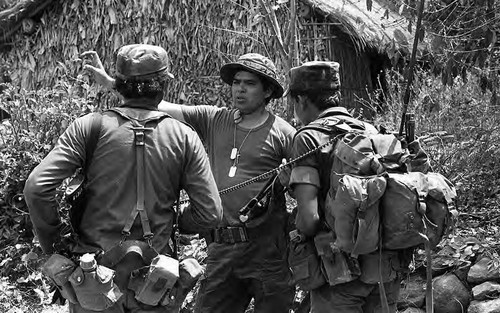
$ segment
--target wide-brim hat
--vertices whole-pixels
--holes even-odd
[[[279,98],[283,95],[284,89],[280,82],[278,80],[276,67],[270,59],[262,55],[255,53],[248,53],[240,56],[236,62],[227,63],[220,68],[220,78],[227,84],[232,85],[234,75],[239,71],[247,71],[261,76],[272,84],[272,91],[271,98]]]
[[[167,52],[162,48],[163,47],[145,44],[133,44],[121,47],[118,51],[116,65],[116,77],[123,79],[128,79],[132,78],[137,79],[147,79],[159,76],[167,76],[171,78],[175,78],[169,71],[169,60]]]

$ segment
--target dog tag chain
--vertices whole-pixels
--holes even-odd
[[[240,152],[246,140],[250,134],[255,128],[255,126],[250,129],[244,138],[242,142],[239,147],[240,148],[236,148],[236,130],[237,126],[235,122],[233,140],[233,147],[231,151],[230,158],[230,160],[233,160],[233,164],[230,168],[229,170],[228,177],[234,177],[236,174],[238,162],[239,162]]]

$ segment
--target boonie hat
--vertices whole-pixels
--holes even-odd
[[[260,54],[254,53],[248,53],[240,56],[236,62],[228,63],[222,66],[220,70],[220,76],[223,81],[231,86],[235,74],[241,70],[250,72],[262,76],[267,80],[272,83],[272,87],[273,91],[270,98],[279,98],[283,95],[284,89],[277,79],[277,71],[273,62],[268,58]]]
[[[292,68],[290,71],[290,84],[287,93],[291,91],[299,93],[303,92],[320,91],[336,91],[340,89],[339,63],[327,61],[310,61],[312,62],[307,62],[300,66]]]
[[[133,44],[121,47],[118,51],[116,65],[116,76],[121,79],[134,78],[138,78],[145,79],[165,75],[171,78],[175,77],[169,72],[168,56],[167,52],[161,47],[152,45],[142,44]]]

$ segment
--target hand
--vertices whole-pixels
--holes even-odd
[[[49,292],[51,292],[53,291],[54,293],[52,297],[51,304],[64,305],[66,301],[66,299],[62,296],[61,292],[57,287],[53,285],[49,290]]]
[[[83,67],[85,71],[92,73],[96,82],[100,85],[108,89],[112,89],[115,83],[114,79],[107,74],[98,55],[96,51],[84,51],[80,56],[83,60]]]
[[[290,166],[286,166],[286,159],[284,159],[283,158],[282,163],[279,168],[278,178],[282,186],[288,189],[289,189],[289,183],[291,174],[291,170],[292,171]]]

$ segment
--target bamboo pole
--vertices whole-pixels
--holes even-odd
[[[268,26],[271,30],[274,36],[277,38],[278,42],[278,49],[281,55],[283,60],[286,60],[288,57],[288,55],[284,48],[282,37],[276,17],[272,9],[269,5],[267,1],[268,0],[258,0],[266,14],[264,18]]]

